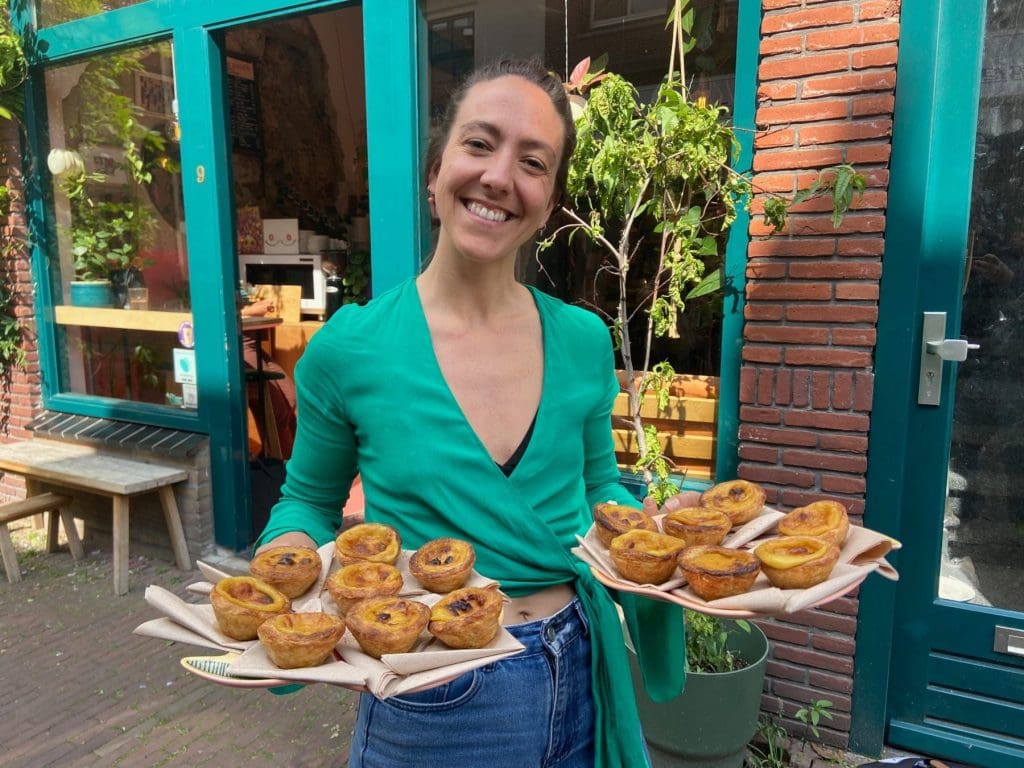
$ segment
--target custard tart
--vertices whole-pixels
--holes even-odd
[[[457,589],[445,596],[431,608],[428,632],[450,648],[480,648],[488,644],[497,635],[504,600],[496,587],[484,588],[470,588]]]
[[[346,615],[345,620],[347,627],[365,653],[376,658],[388,653],[405,653],[412,649],[429,622],[431,611],[425,604],[409,599],[397,597],[380,597],[362,600],[355,604]]]
[[[388,525],[372,523],[362,523],[351,527],[338,535],[335,541],[336,550],[339,561],[344,565],[364,561],[394,564],[401,552],[401,539],[396,529]]]
[[[336,604],[341,615],[345,616],[354,604],[361,600],[373,597],[382,597],[398,595],[404,585],[401,573],[395,566],[384,563],[358,562],[343,567],[331,574],[326,581],[326,588]]]
[[[475,551],[470,543],[456,538],[439,538],[427,542],[410,557],[409,569],[414,578],[425,588],[436,593],[445,593],[462,587],[471,573],[475,560]]]
[[[341,618],[318,612],[301,612],[275,616],[262,623],[258,629],[258,637],[269,659],[277,666],[284,669],[318,666],[328,658],[345,631],[345,623]]]
[[[799,589],[811,587],[825,581],[830,575],[839,557],[839,548],[835,543],[819,537],[800,535],[802,536],[784,536],[766,541],[758,546],[754,551],[762,563],[762,569],[769,580],[774,586],[785,589]]]
[[[731,519],[724,512],[704,507],[692,507],[677,510],[666,514],[662,520],[662,528],[665,534],[681,539],[689,546],[707,544],[720,545],[732,527]]]
[[[210,594],[210,599],[219,627],[224,634],[235,640],[256,640],[258,627],[265,621],[277,615],[291,612],[291,606],[289,598],[275,588],[249,575],[223,578],[214,587]]]
[[[831,541],[841,548],[849,532],[849,522],[846,507],[839,502],[832,500],[821,500],[793,510],[778,522],[778,532],[784,536],[806,535],[819,537]]]
[[[605,547],[609,547],[613,538],[630,530],[637,529],[657,532],[657,526],[651,517],[641,510],[631,506],[608,502],[595,505],[592,511],[596,534]]]
[[[676,568],[676,558],[685,545],[683,541],[664,534],[640,529],[634,529],[621,534],[613,539],[609,548],[609,554],[618,572],[624,577],[640,584],[661,584],[671,577]]]
[[[255,555],[249,566],[251,575],[274,587],[290,598],[296,598],[305,593],[316,581],[320,574],[322,566],[320,555],[314,550],[309,548],[281,546],[269,549]]]
[[[683,550],[679,557],[679,567],[686,577],[693,592],[705,600],[709,601],[739,594],[749,591],[757,577],[760,566],[758,558],[748,551],[728,548],[712,545],[697,545]]]
[[[702,493],[700,499],[700,506],[723,512],[729,516],[734,526],[742,525],[757,517],[764,505],[766,497],[764,489],[755,483],[739,479],[716,484]]]

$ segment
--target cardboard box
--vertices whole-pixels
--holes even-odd
[[[298,230],[298,219],[292,219],[263,219],[263,232],[264,254],[299,254]]]

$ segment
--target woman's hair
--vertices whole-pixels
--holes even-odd
[[[508,76],[517,76],[541,88],[548,96],[563,124],[564,141],[555,176],[554,192],[556,205],[560,204],[565,195],[569,168],[569,161],[576,144],[575,124],[567,96],[562,83],[536,59],[501,59],[476,69],[452,92],[441,120],[432,130],[426,157],[426,168],[427,176],[439,164],[443,150],[447,143],[454,119],[465,96],[474,85]]]

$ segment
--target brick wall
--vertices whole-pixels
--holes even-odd
[[[847,161],[867,177],[868,189],[837,231],[832,229],[829,200],[812,201],[795,209],[786,230],[772,237],[759,217],[752,220],[747,275],[747,298],[740,389],[739,476],[764,485],[770,503],[785,509],[827,496],[844,501],[858,523],[864,511],[867,442],[874,382],[873,366],[891,140],[899,21],[899,0],[763,0],[753,182],[764,191],[790,195],[812,183],[820,168]],[[773,641],[762,707],[798,732],[793,715],[805,702],[829,698],[835,717],[821,728],[822,740],[840,747],[848,744],[858,601],[854,596],[762,626]],[[754,212],[763,210],[763,193],[754,200]]]
[[[0,441],[23,440],[30,436],[25,426],[39,410],[40,398],[40,375],[35,333],[35,319],[24,204],[23,185],[20,162],[18,130],[12,122],[0,119],[0,182],[9,188],[11,195],[11,211],[3,225],[1,258],[4,287],[12,290],[15,298],[15,314],[22,324],[22,333],[27,360],[24,368],[0,371]],[[0,476],[0,498],[20,497],[24,495],[24,484],[20,477]]]

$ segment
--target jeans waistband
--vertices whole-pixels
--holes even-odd
[[[579,598],[575,597],[554,615],[530,622],[504,626],[508,631],[525,646],[527,652],[547,648],[556,650],[568,644],[577,636],[589,637],[589,624]]]

